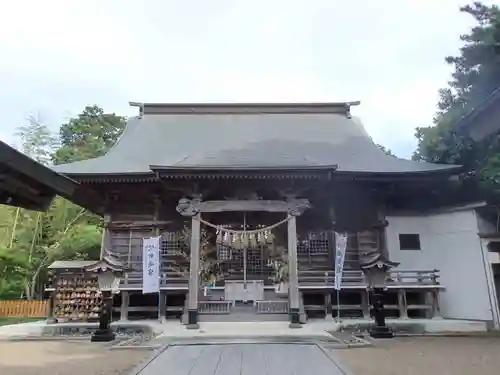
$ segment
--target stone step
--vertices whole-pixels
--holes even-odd
[[[200,322],[246,322],[279,321],[288,321],[289,319],[288,314],[268,314],[246,313],[232,313],[230,314],[211,314],[213,315],[200,314],[199,317]]]

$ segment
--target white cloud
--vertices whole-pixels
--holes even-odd
[[[406,0],[387,0],[383,2],[364,0],[349,2],[338,0],[222,0],[214,1],[192,0],[90,0],[56,1],[19,0],[4,4],[0,32],[0,107],[4,124],[0,130],[0,137],[9,141],[14,130],[28,115],[39,113],[56,127],[62,119],[81,110],[85,104],[98,103],[108,110],[126,114],[134,113],[127,106],[127,100],[160,101],[318,101],[361,100],[362,104],[356,110],[375,139],[404,156],[409,156],[414,146],[413,132],[416,126],[430,123],[437,99],[437,88],[445,86],[450,70],[444,63],[444,56],[455,53],[460,45],[459,34],[466,31],[472,22],[457,11],[462,2],[455,0],[443,0],[439,2]]]

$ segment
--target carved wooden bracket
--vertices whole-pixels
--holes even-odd
[[[373,225],[374,230],[375,229],[379,229],[387,227],[389,224],[389,222],[388,221],[384,219],[385,220],[381,220]]]
[[[299,216],[306,210],[310,208],[311,208],[310,202],[306,199],[291,199],[286,202],[289,206],[288,210],[288,214],[294,216]]]
[[[191,217],[196,215],[201,212],[200,207],[201,203],[201,199],[194,198],[196,199],[181,198],[178,203],[176,210],[183,216]]]

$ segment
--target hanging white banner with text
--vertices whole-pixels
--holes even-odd
[[[152,237],[148,238],[143,238],[143,285],[142,292],[143,294],[152,293],[158,293],[160,289],[160,255],[159,257],[160,249],[160,237]]]
[[[336,252],[335,255],[335,266],[334,285],[334,289],[339,290],[341,289],[342,278],[345,258],[346,251],[348,239],[348,234],[335,233]]]

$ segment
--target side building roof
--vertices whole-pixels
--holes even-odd
[[[45,166],[39,163],[0,140],[0,203],[33,210],[43,211],[47,209],[57,194],[70,199],[72,196],[78,183],[65,176],[60,174]]]
[[[126,129],[118,142],[106,155],[93,159],[55,166],[54,170],[72,177],[146,174],[154,170],[173,171],[269,169],[331,169],[339,173],[374,174],[413,174],[457,171],[460,166],[416,162],[387,155],[374,144],[360,121],[349,114],[352,103],[274,104],[153,104],[131,103],[140,107],[140,115],[129,119]]]
[[[460,120],[456,125],[456,131],[467,134],[477,141],[485,138],[500,131],[500,86],[490,94],[486,99],[460,119]]]

